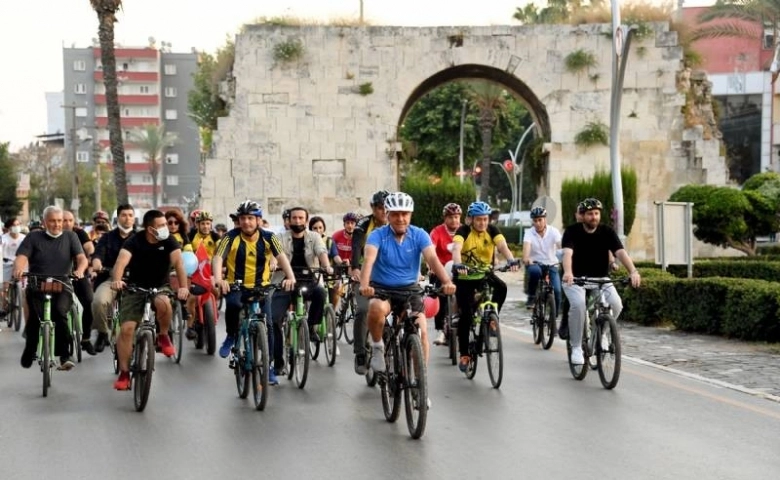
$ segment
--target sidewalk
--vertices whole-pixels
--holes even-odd
[[[668,328],[645,327],[634,323],[620,322],[624,360],[646,364],[675,373],[780,402],[780,344],[776,345],[748,342],[706,335],[683,332]],[[525,308],[525,295],[522,289],[522,272],[509,272],[498,274],[508,284],[508,298],[502,313],[502,323],[530,332],[530,314]]]

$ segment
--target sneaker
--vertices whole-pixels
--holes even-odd
[[[195,340],[197,337],[197,333],[194,328],[190,327],[189,326],[186,330],[185,335],[188,340]]]
[[[274,386],[279,384],[279,381],[274,367],[269,367],[269,375],[268,384]]]
[[[447,339],[445,334],[443,330],[439,330],[436,338],[433,343],[435,344],[433,345],[447,345]]]
[[[532,310],[534,305],[534,299],[529,297],[526,302],[526,310]]]
[[[572,347],[570,356],[570,360],[572,365],[584,365],[584,361],[583,352],[581,347]]]
[[[114,388],[119,391],[125,391],[131,389],[131,380],[130,373],[126,371],[122,371],[117,379],[114,383]]]
[[[309,330],[310,342],[319,343],[321,342],[319,335],[315,328],[313,328]]]
[[[108,333],[101,333],[99,332],[94,345],[94,350],[96,353],[100,353],[104,351],[105,348],[109,343]]]
[[[360,353],[355,355],[354,365],[355,373],[359,375],[364,375],[367,373],[366,360],[366,353]]]
[[[558,334],[561,340],[567,340],[569,337],[568,324],[565,324],[562,322],[558,330]]]
[[[81,345],[82,350],[86,352],[88,354],[92,356],[94,356],[97,354],[95,349],[91,342],[88,340],[82,340]]]
[[[160,348],[161,353],[167,357],[173,357],[176,353],[175,348],[170,339],[169,335],[160,335],[158,338],[158,345]]]
[[[460,357],[459,368],[460,371],[464,373],[467,371],[470,361],[470,357],[465,355]]]
[[[21,359],[21,366],[26,369],[31,367],[35,359],[36,354],[35,350],[31,350],[25,349],[22,354]]]
[[[370,364],[371,369],[375,372],[385,372],[386,368],[384,356],[384,345],[380,345],[376,346],[372,346],[372,356]]]
[[[60,365],[57,370],[68,371],[75,367],[75,363],[71,360],[69,356],[64,356],[60,357]]]
[[[228,335],[225,339],[219,350],[219,354],[221,358],[225,358],[229,355],[234,344],[235,340],[232,336]]]

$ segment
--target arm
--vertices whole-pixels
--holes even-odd
[[[461,255],[462,247],[462,243],[458,242],[454,242],[453,245],[452,254],[452,258],[453,264],[457,265],[462,263]]]
[[[318,234],[314,234],[315,239],[314,242],[314,252],[317,257],[319,261],[320,267],[326,269],[329,273],[333,272],[330,266],[330,261],[328,255],[328,251],[322,238]]]
[[[425,248],[422,253],[425,260],[429,266],[429,269],[433,271],[440,280],[442,284],[442,292],[446,295],[450,295],[454,293],[455,287],[449,275],[446,271],[436,255],[435,247],[431,245],[431,246]]]
[[[523,243],[522,258],[522,263],[526,265],[530,265],[531,261],[530,262],[531,242],[529,241],[524,241]]]
[[[633,262],[627,253],[625,249],[621,249],[614,253],[615,255],[620,261],[629,271],[630,279],[632,286],[637,287],[640,285],[641,281],[640,275]]]
[[[371,245],[366,245],[365,250],[364,261],[362,270],[360,270],[360,293],[365,296],[369,297],[374,295],[374,289],[369,285],[373,266],[376,260],[378,252],[378,247]]]
[[[116,262],[112,271],[112,288],[115,290],[120,290],[124,286],[124,282],[122,280],[125,270],[132,256],[129,250],[121,249]]]
[[[350,265],[353,265],[353,271],[360,272],[360,259],[362,252],[365,239],[365,233],[361,228],[356,228],[353,233],[352,240],[352,247]]]
[[[562,264],[564,272],[562,280],[568,285],[571,285],[573,280],[572,264],[572,260],[573,250],[570,248],[563,248],[563,257]]]
[[[13,270],[13,274],[14,278],[19,279],[21,278],[24,272],[28,268],[29,260],[26,255],[17,253],[14,263]]]
[[[286,291],[290,291],[294,288],[296,281],[292,268],[290,264],[289,260],[284,252],[280,252],[275,258],[277,262],[277,266],[285,273],[285,278],[282,283],[283,287]]]
[[[510,266],[511,271],[518,271],[518,266],[514,258],[512,253],[507,244],[505,240],[500,240],[496,245],[496,247],[501,254],[505,257],[507,261]]]
[[[178,278],[179,286],[180,286],[178,290],[177,295],[180,300],[186,300],[189,294],[189,291],[186,286],[187,284],[187,276],[182,257],[181,250],[177,248],[170,253],[170,262],[174,267]]]
[[[74,275],[78,278],[83,278],[85,272],[89,265],[87,257],[84,253],[81,253],[76,256],[75,260],[75,264]]]
[[[95,250],[95,246],[93,242],[89,241],[82,244],[83,249],[87,257],[91,256],[94,254]]]
[[[108,235],[106,234],[99,240],[95,246],[94,254],[92,256],[92,268],[94,272],[99,272],[104,268],[102,263],[104,259],[106,251],[106,246]]]

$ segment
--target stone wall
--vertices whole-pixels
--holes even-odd
[[[207,161],[202,191],[202,206],[224,218],[244,197],[261,201],[271,223],[279,224],[281,209],[294,205],[305,205],[325,218],[331,231],[338,228],[343,211],[368,208],[368,198],[375,189],[397,189],[396,132],[410,96],[421,93],[417,87],[443,71],[471,64],[485,78],[491,78],[513,89],[534,111],[535,118],[550,129],[541,133],[549,140],[550,159],[547,191],[556,201],[564,178],[590,175],[597,169],[609,168],[609,147],[579,148],[573,138],[589,121],[609,122],[611,42],[609,25],[558,26],[427,27],[300,27],[250,26],[237,37],[233,104],[229,117],[220,119],[215,137],[216,157]],[[653,201],[664,200],[679,186],[691,182],[725,183],[727,167],[718,156],[717,140],[706,140],[695,129],[683,132],[685,95],[679,92],[676,78],[681,69],[682,49],[667,24],[656,24],[654,36],[633,42],[625,79],[621,131],[621,162],[636,169],[639,179],[637,218],[627,245],[636,258],[653,257]],[[565,57],[578,48],[594,54],[599,64],[583,72],[570,74],[565,67]],[[275,59],[274,51],[289,41],[303,46],[303,56],[289,63]]]

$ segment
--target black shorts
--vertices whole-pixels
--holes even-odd
[[[397,312],[405,309],[407,300],[413,316],[424,312],[422,296],[423,296],[423,289],[416,284],[405,287],[386,287],[372,282],[371,286],[382,291],[379,293],[375,292],[374,298],[377,298],[389,301],[392,311]]]

